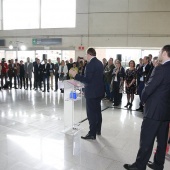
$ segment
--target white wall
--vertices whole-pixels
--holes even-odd
[[[6,38],[7,43],[12,40],[18,40],[26,42],[27,46],[32,47],[32,38],[41,37],[61,37],[63,40],[62,46],[58,46],[54,48],[74,48],[76,51],[76,55],[83,55],[84,51],[77,50],[81,43],[86,47],[90,46],[97,47],[161,47],[166,44],[170,44],[170,24],[169,20],[170,16],[170,0],[77,0],[76,28],[60,29],[50,29],[22,30],[4,31],[0,31],[0,38]]]

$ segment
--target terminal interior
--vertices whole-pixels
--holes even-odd
[[[26,61],[28,56],[33,63],[37,57],[42,61],[44,55],[55,64],[57,57],[65,61],[72,58],[75,63],[78,57],[85,57],[87,47],[94,47],[97,53],[97,57],[101,62],[104,57],[108,60],[112,57],[115,61],[118,55],[121,56],[122,65],[126,70],[129,66],[129,61],[133,60],[138,64],[140,59],[150,54],[154,57],[159,55],[159,52],[163,45],[169,44],[170,30],[170,23],[168,22],[170,17],[170,0],[165,0],[80,0],[0,0],[0,64],[3,57],[6,61],[14,59]],[[139,96],[135,94],[135,97],[132,109],[125,108],[127,101],[125,92],[124,91],[121,103],[118,107],[113,107],[113,103],[107,100],[102,100],[101,105],[103,118],[101,136],[97,136],[96,140],[82,140],[81,136],[86,135],[89,129],[89,124],[87,118],[84,94],[79,91],[79,95],[82,96],[82,100],[74,103],[74,108],[76,123],[76,128],[72,129],[74,133],[67,133],[65,125],[66,120],[74,110],[64,110],[65,99],[64,94],[59,91],[51,90],[45,93],[39,90],[13,89],[0,89],[0,170],[109,170],[124,170],[123,166],[126,162],[130,164],[135,161],[139,145],[141,126],[143,116],[142,112],[136,111],[139,106]],[[170,170],[170,150],[166,155],[164,170]],[[150,159],[152,162],[157,144],[155,139],[154,148]],[[55,42],[51,41],[55,38]],[[41,41],[40,45],[37,41]]]

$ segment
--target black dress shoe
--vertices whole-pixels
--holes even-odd
[[[46,92],[44,89],[42,92]]]
[[[149,168],[154,169],[155,165],[154,167],[154,162],[153,164],[150,160],[147,165]]]
[[[124,164],[124,168],[128,170],[140,170],[137,168],[135,163],[131,164],[133,165],[128,164]]]
[[[97,135],[101,135],[101,132],[96,132]]]
[[[136,109],[136,111],[140,111],[143,112],[143,108],[142,107],[138,107],[140,108]]]
[[[113,106],[119,106],[119,104],[115,103],[114,102]]]
[[[82,135],[81,138],[86,140],[90,139],[95,140],[97,138],[94,136],[92,136],[88,134],[87,135],[83,137]]]

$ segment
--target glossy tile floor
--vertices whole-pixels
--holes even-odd
[[[102,112],[103,118],[102,136],[97,137],[97,140],[93,141],[87,141],[80,139],[80,135],[85,135],[88,131],[88,122],[84,121],[81,125],[81,130],[73,136],[63,134],[64,127],[63,112],[63,94],[53,92],[45,93],[32,91],[18,90],[13,89],[11,90],[4,90],[0,91],[0,170],[123,170],[123,163],[133,163],[135,159],[138,150],[140,129],[142,118],[142,114],[138,112],[117,108],[110,108]],[[165,170],[170,170],[170,153],[166,156]],[[102,101],[102,108],[104,109],[111,105],[110,101]],[[122,104],[122,108],[126,103],[126,98],[124,94]],[[85,108],[83,107],[82,119],[85,119]],[[133,108],[134,110],[137,106],[137,96]]]

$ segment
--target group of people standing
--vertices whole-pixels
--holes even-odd
[[[121,63],[122,62],[117,59],[113,63],[113,58],[110,58],[107,63],[107,61],[105,58],[103,59],[104,73],[105,94],[105,99],[110,101],[114,103],[113,106],[118,106],[121,102],[122,97],[122,93],[125,91],[127,95],[127,104],[124,106],[130,109],[132,108],[133,103],[135,94],[139,95],[139,96],[141,100],[141,94],[147,81],[148,81],[153,69],[158,63],[158,57],[154,57],[153,61],[152,59],[152,55],[150,53],[149,56],[145,56],[142,60],[142,58],[139,59],[139,64],[136,65],[134,60],[130,60],[129,63],[129,67],[126,71],[122,66]],[[140,101],[140,107],[135,110],[140,111],[144,112],[143,111],[143,107]]]
[[[60,59],[58,56],[56,63],[52,63],[50,58],[49,60],[45,59],[41,62],[37,57],[33,63],[31,62],[29,57],[28,57],[26,62],[24,63],[21,59],[20,64],[16,58],[15,60],[11,59],[7,65],[5,58],[2,58],[0,65],[0,71],[1,85],[0,87],[3,89],[12,88],[14,83],[14,88],[16,89],[20,88],[20,89],[24,88],[26,90],[30,89],[38,90],[38,89],[43,91],[44,92],[49,92],[50,89],[56,91],[58,90],[58,80],[62,80],[71,79],[72,77],[67,72],[71,69],[76,69],[79,74],[83,75],[86,63],[82,58],[78,57],[78,61],[73,63],[73,59],[71,57],[70,60],[65,62],[63,59],[60,63]],[[34,76],[34,82],[31,81]],[[55,78],[55,86],[53,81]],[[63,88],[60,92],[64,92]]]

